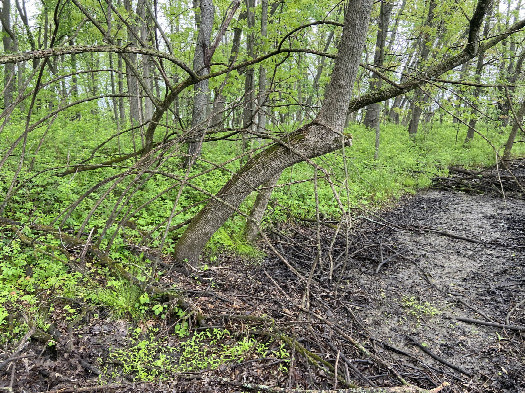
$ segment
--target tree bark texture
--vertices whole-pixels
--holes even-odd
[[[236,210],[247,196],[258,187],[281,173],[284,169],[302,161],[328,153],[351,143],[351,139],[343,135],[344,126],[354,83],[364,46],[372,4],[372,0],[352,0],[347,5],[344,28],[338,49],[338,54],[329,84],[326,89],[324,102],[316,119],[311,123],[286,136],[284,141],[271,146],[249,160],[202,210],[197,214],[179,240],[175,249],[175,259],[179,262],[187,261],[191,264],[197,264],[199,255],[211,237]]]

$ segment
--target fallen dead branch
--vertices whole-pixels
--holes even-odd
[[[486,322],[481,320],[458,317],[456,319],[463,322],[468,323],[482,325],[500,328],[505,329],[518,331],[523,332],[525,332],[525,326],[510,325],[506,324],[502,324],[494,322]]]
[[[18,344],[17,348],[14,351],[8,358],[1,363],[0,364],[0,371],[7,367],[12,361],[15,361],[22,358],[26,357],[28,356],[19,356],[20,354],[28,344],[31,337],[35,330],[34,326],[28,330],[28,331],[22,338]]]
[[[427,348],[410,337],[408,337],[409,341],[415,345],[419,348],[425,353],[437,361],[452,369],[461,373],[472,378],[473,374],[467,371],[462,368],[451,363],[430,351]]]
[[[429,390],[420,388],[412,385],[408,386],[390,387],[356,388],[329,390],[319,390],[297,389],[284,388],[250,383],[244,383],[224,378],[202,378],[207,382],[238,387],[248,390],[253,391],[273,393],[438,393],[450,384],[445,382],[435,388]],[[77,393],[102,391],[111,391],[133,386],[133,384],[112,383],[114,384],[88,386],[82,387],[69,387],[53,390],[43,391],[38,393]],[[180,376],[183,378],[186,376]]]
[[[295,389],[275,387],[257,384],[243,383],[222,378],[219,378],[214,381],[225,384],[241,387],[244,389],[255,391],[273,393],[438,393],[450,384],[446,381],[437,387],[429,390],[420,388],[412,385],[392,387],[355,388],[331,390],[323,390]]]
[[[113,383],[111,384],[101,385],[97,385],[81,387],[68,387],[55,390],[51,390],[39,392],[40,393],[77,393],[98,391],[102,392],[110,390],[114,390],[124,388],[132,385],[130,384]]]

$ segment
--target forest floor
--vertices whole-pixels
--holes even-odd
[[[509,169],[491,168],[476,172],[452,168],[450,177],[436,180],[432,188],[401,200],[388,210],[372,214],[368,212],[356,213],[348,230],[328,220],[319,225],[282,224],[269,235],[272,245],[264,244],[268,256],[259,261],[244,261],[225,255],[207,269],[188,276],[172,271],[165,274],[162,283],[167,287],[175,284],[186,297],[192,310],[198,310],[200,327],[224,327],[239,337],[246,335],[271,343],[271,356],[255,356],[211,370],[178,374],[163,382],[133,382],[134,375],[118,372],[120,366],[107,360],[109,348],[124,348],[136,324],[111,317],[102,310],[91,311],[73,328],[57,322],[59,341],[53,349],[34,339],[17,355],[20,360],[0,365],[0,386],[11,386],[15,392],[53,392],[95,391],[95,385],[106,384],[100,391],[137,392],[173,392],[300,391],[304,389],[343,389],[348,383],[370,388],[378,386],[401,386],[404,382],[430,390],[448,382],[441,392],[525,392],[525,190],[525,159],[509,163]],[[166,338],[171,334],[175,321],[169,319],[142,322],[157,327],[157,336]],[[289,358],[276,356],[279,343],[283,343]],[[114,370],[109,379],[107,369]]]

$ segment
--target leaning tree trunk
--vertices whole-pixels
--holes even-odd
[[[197,264],[199,255],[210,238],[238,208],[242,202],[253,190],[294,164],[335,151],[343,146],[351,144],[351,138],[343,134],[344,126],[348,111],[354,111],[373,103],[386,100],[408,92],[426,82],[414,78],[401,85],[392,86],[351,99],[351,95],[366,35],[372,0],[351,0],[346,10],[343,35],[338,46],[338,54],[329,84],[325,91],[325,98],[317,119],[285,137],[287,141],[272,145],[248,161],[219,192],[193,219],[177,243],[174,254],[175,260],[179,263],[186,261],[192,264]],[[525,26],[525,19],[514,25],[504,33],[483,43],[479,43],[479,32],[490,0],[479,0],[469,24],[467,43],[462,51],[422,71],[430,78],[438,76],[473,58],[478,54],[480,47],[484,50],[495,45]]]
[[[351,144],[351,139],[343,134],[345,121],[351,99],[352,90],[360,61],[368,28],[369,17],[373,0],[353,0],[348,3],[342,37],[338,49],[338,54],[330,82],[326,89],[324,102],[316,119],[288,136],[283,144],[274,144],[251,159],[244,166],[194,218],[177,243],[174,257],[180,263],[186,261],[192,264],[197,264],[199,255],[211,237],[238,208],[244,199],[255,189],[280,173],[285,169],[299,162],[322,155],[335,150],[339,147]]]

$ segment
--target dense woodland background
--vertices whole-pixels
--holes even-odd
[[[342,232],[363,209],[379,210],[403,195],[431,185],[432,178],[446,175],[451,164],[469,168],[492,165],[525,154],[524,115],[525,7],[520,0],[392,0],[343,2],[328,0],[137,0],[2,0],[0,72],[0,330],[10,329],[10,338],[23,333],[23,327],[14,332],[8,315],[21,307],[37,316],[42,295],[68,298],[73,295],[111,307],[118,313],[136,316],[152,310],[149,297],[161,272],[173,266],[191,271],[225,253],[261,258],[260,244],[273,248],[263,230],[279,222],[334,223]],[[333,67],[346,61],[356,69],[345,84]],[[311,138],[316,146],[306,147]]]

